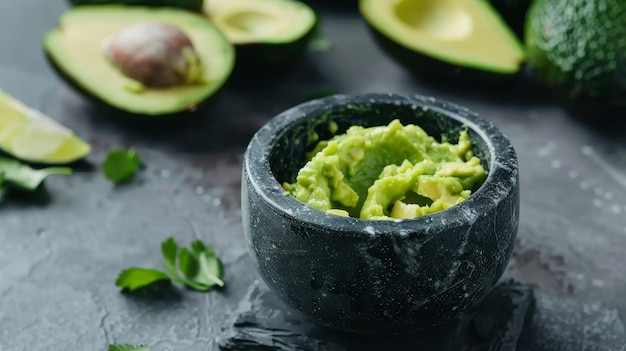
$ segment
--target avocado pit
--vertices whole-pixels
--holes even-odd
[[[159,22],[143,22],[129,26],[105,39],[102,44],[102,52],[106,59],[125,75],[137,81],[146,86],[162,88],[196,83],[202,78],[202,67],[200,58],[188,36],[181,30],[171,25]]]

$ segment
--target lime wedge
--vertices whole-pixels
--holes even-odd
[[[72,131],[40,112],[24,104],[0,89],[0,150],[23,161],[47,164],[60,164],[69,163],[83,158],[91,152],[91,146],[75,135]]]

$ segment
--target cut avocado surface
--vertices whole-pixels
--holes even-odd
[[[115,108],[138,115],[166,115],[194,109],[203,102],[218,92],[228,79],[234,66],[235,54],[232,46],[219,30],[202,16],[187,11],[170,8],[155,8],[113,5],[93,5],[76,7],[66,12],[61,18],[59,27],[47,33],[44,42],[44,48],[51,61],[60,73],[89,94]],[[135,24],[144,22],[158,22],[174,26],[182,31],[188,36],[200,58],[204,75],[202,84],[184,85],[162,88],[146,88],[139,92],[128,88],[134,86],[137,82],[127,77],[109,63],[102,52],[102,45],[105,39]]]
[[[89,154],[91,150],[90,145],[78,137],[69,129],[56,122],[51,118],[32,108],[27,106],[0,89],[0,149],[6,153],[23,161],[45,164],[63,164],[72,162],[83,158]]]
[[[520,71],[525,58],[523,47],[512,31],[486,0],[360,0],[360,10],[379,42],[392,56],[415,72],[448,73],[461,69],[466,69],[498,75],[514,75]]]
[[[290,60],[303,53],[310,38],[317,25],[317,15],[314,10],[302,2],[290,0],[211,0],[205,2],[205,12],[208,17],[228,39],[232,43],[237,47],[237,59],[259,64],[270,63],[281,63]]]
[[[575,103],[576,109],[589,107],[594,119],[604,119],[599,110],[608,107],[622,109],[617,118],[621,119],[626,108],[626,0],[605,0],[599,1],[577,0],[535,0],[529,11],[526,26],[526,41],[529,65],[537,78],[567,103]]]

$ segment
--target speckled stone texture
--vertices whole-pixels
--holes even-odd
[[[242,191],[242,213],[244,230],[252,258],[265,282],[290,306],[333,328],[364,334],[397,334],[433,327],[464,311],[485,296],[501,276],[511,256],[518,227],[519,209],[518,167],[516,153],[509,141],[494,126],[467,109],[431,98],[388,94],[367,94],[349,96],[339,95],[309,102],[286,111],[269,122],[255,134],[244,156]],[[293,180],[298,170],[305,162],[308,136],[315,130],[322,140],[329,137],[329,122],[337,123],[340,134],[353,124],[368,126],[383,125],[397,118],[404,123],[417,123],[433,136],[445,135],[455,143],[462,125],[467,125],[475,146],[475,151],[489,171],[489,178],[468,200],[447,210],[416,219],[392,221],[372,221],[330,215],[310,207],[285,194],[279,183]]]

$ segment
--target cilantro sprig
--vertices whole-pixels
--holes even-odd
[[[143,166],[143,162],[137,153],[135,149],[131,148],[127,150],[123,149],[115,149],[110,151],[102,164],[102,171],[109,180],[115,183],[123,183],[131,180],[139,169]]]
[[[134,267],[128,268],[120,272],[114,285],[127,290],[133,291],[161,281],[168,281],[178,283],[198,291],[208,291],[215,287],[222,287],[226,284],[222,279],[224,275],[224,267],[222,262],[215,254],[213,246],[207,245],[199,240],[193,240],[189,248],[180,248],[174,238],[170,237],[160,244],[165,266],[165,272],[160,270]]]
[[[35,191],[45,179],[47,177],[51,175],[72,175],[72,169],[65,167],[52,167],[40,169],[34,169],[27,165],[16,160],[4,157],[0,157],[0,186],[11,187],[22,190],[29,191]]]

